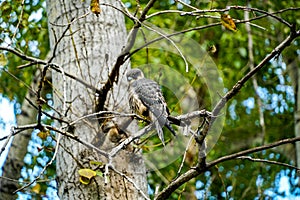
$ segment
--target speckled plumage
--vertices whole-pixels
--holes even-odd
[[[167,105],[163,96],[159,85],[155,81],[148,79],[144,78],[143,72],[139,69],[132,69],[127,72],[127,79],[129,83],[129,101],[132,111],[139,115],[144,117],[153,122],[157,131],[159,137],[164,145],[164,139],[162,127],[165,126],[175,135],[175,132],[171,126],[169,120],[168,121],[169,111]]]

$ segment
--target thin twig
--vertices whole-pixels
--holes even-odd
[[[29,90],[31,90],[29,91],[36,95],[37,94],[36,91],[35,91],[26,83],[22,80],[20,79],[16,76],[6,69],[5,68],[1,68],[0,70],[4,71],[6,73],[10,76],[12,77],[21,83]]]
[[[35,63],[36,64],[41,64],[45,65],[48,63],[45,61],[34,57],[28,56],[12,48],[8,47],[4,47],[0,46],[0,50],[2,50],[10,52],[19,57],[23,60],[24,60]]]
[[[75,18],[70,22],[66,24],[56,24],[52,22],[48,22],[53,26],[62,27],[69,26],[73,24],[80,19],[84,18],[90,14],[90,12],[88,12],[82,15],[77,18]]]
[[[17,127],[15,126],[11,128],[14,129],[12,137],[13,136],[14,136],[23,131],[29,129],[33,129],[37,128],[37,124],[28,124],[30,125],[19,126]],[[1,141],[6,139],[11,136],[9,135],[3,137],[1,137],[0,140]]]
[[[53,63],[48,63],[47,61],[36,58],[29,56],[26,55],[14,49],[7,47],[1,47],[0,45],[0,50],[8,51],[19,57],[23,60],[28,61],[34,65],[34,64],[49,65],[51,69],[61,73],[63,72],[58,68],[60,68],[59,66]],[[98,93],[100,92],[100,90],[94,86],[75,76],[66,72],[65,71],[65,76],[77,81],[86,87]]]
[[[121,0],[118,0],[118,1],[122,7],[124,9],[122,10],[117,7],[107,3],[100,3],[100,5],[108,6],[111,7],[120,12],[129,18],[134,22],[136,21],[136,18],[129,12],[127,8]]]
[[[11,127],[10,134],[8,135],[6,140],[3,144],[3,145],[0,150],[0,157],[1,155],[5,150],[5,149],[8,144],[10,140],[14,134],[15,130],[14,132],[14,127]]]
[[[195,134],[191,135],[189,140],[186,146],[186,148],[183,155],[182,161],[179,168],[177,172],[177,176],[179,176],[181,173],[182,167],[183,169],[184,162],[186,158],[187,153],[192,141],[193,141],[194,135]]]
[[[187,73],[188,71],[188,63],[185,57],[179,48],[172,39],[165,34],[162,33],[149,26],[145,25],[145,23],[143,23],[143,26],[152,31],[160,35],[170,42],[175,48],[178,52],[180,56],[183,60],[185,64],[185,67]]]
[[[55,150],[53,156],[50,161],[46,164],[39,174],[34,180],[18,189],[15,191],[14,192],[14,193],[18,193],[17,192],[22,190],[28,187],[38,180],[43,175],[46,170],[54,161],[57,155],[60,141],[61,136],[58,132],[58,138],[56,143]]]
[[[276,161],[269,160],[263,159],[253,158],[250,156],[239,156],[241,157],[237,157],[236,159],[249,160],[253,162],[260,162],[264,163],[277,165],[281,166],[286,167],[297,170],[300,170],[300,168],[298,168],[292,165]]]
[[[241,79],[233,86],[231,90],[227,92],[223,98],[217,103],[212,112],[212,116],[218,115],[218,114],[228,101],[235,96],[247,81],[252,77],[263,67],[272,59],[278,55],[288,46],[289,46],[294,39],[300,36],[300,30],[296,31],[295,30],[291,30],[290,35],[276,47],[272,50],[272,52],[265,56],[265,58],[256,66]]]
[[[98,106],[96,111],[101,111],[105,108],[104,107],[108,92],[109,92],[115,82],[118,81],[120,67],[125,63],[127,59],[125,59],[129,52],[133,46],[139,29],[141,27],[141,23],[145,20],[146,16],[146,15],[156,1],[157,0],[150,0],[142,12],[139,19],[135,21],[135,24],[132,29],[129,35],[128,36],[128,41],[125,47],[119,55],[109,75],[107,80],[101,89],[97,92],[99,95]],[[131,15],[131,17],[135,19],[135,17]]]
[[[118,152],[128,145],[133,141],[136,139],[140,138],[142,136],[147,133],[151,130],[153,129],[153,125],[151,124],[148,125],[139,131],[133,136],[130,136],[125,140],[117,146],[112,149],[109,153],[110,154],[108,154],[110,158],[114,157]]]
[[[175,2],[177,2],[189,8],[194,10],[198,10],[199,9],[186,3],[180,0],[175,0]]]
[[[256,152],[259,152],[263,150],[268,149],[285,144],[300,141],[300,137],[296,137],[278,141],[270,144],[261,146],[246,150],[219,158],[205,165],[201,165],[202,168],[197,167],[189,170],[183,174],[171,183],[162,191],[154,199],[167,199],[171,193],[177,189],[180,186],[191,179],[202,173],[211,167],[228,160],[231,160],[241,156]],[[252,70],[248,73],[233,86],[231,90],[227,92],[223,98],[217,103],[212,112],[212,115],[214,116],[218,115],[227,102],[236,95],[246,82],[264,66],[273,58],[279,54],[288,46],[289,46],[294,39],[300,36],[300,30],[296,31],[296,30],[292,28],[289,36],[276,47],[274,49],[270,54],[266,55],[264,59]],[[207,126],[203,128],[206,130],[203,132],[204,136],[207,135],[208,130]],[[212,116],[209,127],[214,123],[215,118],[213,117]]]
[[[21,24],[24,12],[24,10],[25,0],[22,0],[21,5],[21,12],[18,20],[17,27],[16,25],[15,30],[12,37],[11,41],[13,41],[16,37],[16,35],[19,29],[20,24]]]
[[[211,168],[218,164],[222,163],[226,161],[232,160],[245,155],[257,152],[276,147],[282,145],[292,143],[299,141],[300,141],[300,137],[296,137],[294,138],[290,138],[282,140],[269,144],[242,151],[225,156],[224,156],[213,161],[209,163],[203,168],[199,169],[200,168],[192,168],[173,181],[162,191],[153,199],[158,200],[160,200],[167,199],[173,191],[174,191],[180,186],[186,182]]]
[[[70,74],[66,72],[64,72],[65,76],[66,76],[80,83],[89,89],[93,90],[96,93],[100,92],[100,90],[94,86],[88,83],[74,75]],[[52,69],[60,73],[62,73],[62,71],[61,71],[59,66],[55,64],[51,63],[52,64],[49,64],[51,69]]]
[[[30,183],[30,181],[19,180],[15,179],[7,178],[9,177],[0,176],[0,179],[3,179],[8,181],[22,184],[26,183]],[[54,177],[53,179],[49,179],[39,180],[35,181],[38,183],[42,183],[46,182],[55,181]]]

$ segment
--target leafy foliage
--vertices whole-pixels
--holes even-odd
[[[6,0],[0,3],[0,10],[2,11],[2,15],[0,19],[0,41],[1,45],[17,48],[17,50],[29,56],[44,58],[48,52],[49,48],[48,34],[46,13],[44,1],[24,1],[23,5],[21,0],[16,1]],[[12,54],[6,54],[8,62],[1,71],[0,91],[2,94],[10,99],[15,99],[20,103],[22,102],[26,92],[25,84],[29,85],[35,72],[36,68],[32,67],[21,70],[18,70],[18,66],[26,64],[22,59]],[[14,79],[9,73],[13,74],[15,77]]]
[[[209,160],[241,150],[286,138],[293,137],[294,122],[293,124],[294,98],[291,80],[287,72],[286,61],[296,59],[297,55],[296,50],[299,45],[299,38],[289,50],[289,55],[284,54],[271,62],[256,75],[259,86],[258,96],[250,81],[242,90],[228,105],[226,115],[226,121],[222,134],[214,148],[208,154]],[[176,199],[183,195],[188,199],[188,193],[196,193],[199,199],[214,199],[227,198],[242,199],[246,197],[250,199],[257,197],[272,197],[268,191],[272,190],[277,191],[279,186],[274,184],[278,179],[278,174],[282,173],[282,167],[237,160],[236,162],[230,161],[223,164],[183,186],[172,197]],[[203,49],[208,49],[213,45],[217,50],[211,55],[223,75],[223,80],[226,88],[230,89],[233,85],[249,71],[248,60],[248,37],[244,24],[237,24],[237,32],[226,31],[220,26],[210,28],[185,34],[199,42]],[[273,18],[267,17],[252,22],[259,26],[252,26],[252,31],[255,65],[259,62],[284,38],[288,35],[289,30]],[[175,32],[202,25],[218,22],[218,19],[187,16],[182,16],[176,13],[169,13],[150,18],[150,22],[161,28],[171,29]],[[136,66],[149,62],[163,63],[179,71],[191,82],[193,77],[189,75],[194,73],[184,73],[184,64],[180,58],[169,54],[157,54],[150,50],[144,50],[132,57],[132,65]],[[181,160],[178,160],[158,173],[154,171],[149,174],[149,183],[153,191],[157,186],[164,187],[166,183],[162,183],[161,173],[169,182],[176,176]],[[291,146],[286,146],[252,155],[250,156],[274,160],[281,162],[295,164],[295,160],[291,155]],[[206,3],[198,1],[190,1],[190,5],[203,10],[214,8],[224,8],[230,4],[246,6],[244,2],[210,1]],[[289,3],[285,2],[273,3],[268,1],[266,5],[259,2],[251,2],[252,7],[273,12],[289,7],[297,7],[296,3]],[[176,1],[160,1],[151,11],[151,13],[174,9],[190,10]],[[207,96],[207,88],[203,87],[204,82],[193,83],[193,88],[199,88],[198,99],[205,108],[209,108],[210,102]],[[266,134],[262,136],[257,101],[257,97],[262,99],[266,130]],[[277,15],[290,22],[300,24],[295,15],[288,11]],[[244,20],[244,11],[232,9],[229,13],[233,19]],[[195,164],[195,152],[190,159],[186,158],[184,171]],[[169,107],[173,108],[173,97],[166,93]],[[290,188],[294,195],[299,194],[294,183]],[[132,13],[136,7],[135,2],[131,2]],[[212,12],[211,16],[221,16]],[[295,177],[288,175],[291,181]],[[141,8],[145,5],[141,1]],[[253,11],[252,17],[256,16]],[[285,195],[277,193],[275,195]]]
[[[222,134],[217,143],[207,156],[208,161],[235,152],[286,138],[293,137],[294,125],[293,117],[295,104],[292,80],[288,73],[288,64],[299,57],[299,39],[296,39],[290,48],[276,59],[273,60],[256,75],[259,88],[256,92],[250,80],[236,97],[228,103],[225,122]],[[238,159],[223,163],[183,185],[172,195],[172,199],[190,199],[195,194],[198,199],[214,199],[227,198],[239,199],[270,198],[276,196],[283,196],[287,195],[280,190],[280,180],[285,176],[290,183],[289,192],[293,195],[300,195],[295,182],[296,176],[295,170],[287,170],[279,166]],[[45,58],[49,48],[47,32],[47,26],[44,1],[26,1],[23,6],[21,1],[14,1],[8,0],[1,3],[2,15],[0,19],[0,43],[11,46],[28,55],[36,57]],[[216,49],[212,52],[208,52],[222,74],[225,90],[229,89],[250,70],[249,66],[248,35],[244,23],[236,23],[237,31],[233,32],[225,29],[220,25],[197,31],[191,31],[183,34],[200,44],[204,50],[209,50],[212,46]],[[210,109],[212,105],[205,81],[200,78],[194,81],[196,72],[191,68],[189,73],[185,73],[185,64],[181,57],[169,52],[163,52],[158,49],[144,49],[131,56],[132,68],[151,63],[170,66],[177,71],[181,73],[196,90],[197,98],[201,108]],[[279,44],[289,33],[289,29],[277,20],[271,17],[266,17],[251,22],[257,26],[251,26],[255,61],[254,65],[259,62]],[[16,99],[20,104],[25,96],[24,84],[30,84],[35,70],[34,66],[19,71],[18,66],[25,64],[21,59],[9,53],[4,53],[9,63],[1,68],[0,92],[10,99]],[[209,13],[210,17],[183,16],[177,13],[162,13],[152,17],[147,21],[162,29],[167,29],[175,32],[219,22],[222,13]],[[149,194],[153,196],[155,188],[163,188],[178,175],[177,172],[184,157],[180,157],[170,165],[162,169],[151,169],[148,174]],[[249,155],[254,158],[268,159],[295,165],[294,151],[294,145],[286,145],[278,148]],[[251,7],[273,12],[287,8],[300,6],[298,1],[289,2],[285,1],[251,1]],[[217,9],[222,9],[229,5],[235,5],[246,6],[244,1],[201,1],[191,0],[188,4],[202,10]],[[167,10],[191,11],[191,9],[175,1],[163,0],[155,3],[148,15]],[[44,166],[39,160],[43,160],[52,156],[52,152],[45,149],[37,156],[32,153],[26,167],[29,171],[37,166]],[[162,88],[173,115],[184,113],[178,105],[178,99],[166,88]],[[141,10],[149,2],[144,0],[139,1],[123,1],[131,12],[139,15]],[[187,151],[182,171],[186,171],[196,164],[196,148]],[[295,23],[299,28],[300,22],[296,12],[292,10],[275,15],[291,23]],[[262,135],[262,128],[259,121],[258,98],[262,100],[266,133]],[[244,10],[232,9],[229,13],[232,19],[244,20]],[[32,191],[37,194],[45,194],[48,186],[40,182],[38,185],[33,186]],[[150,68],[145,73],[158,75],[152,79],[160,80],[164,75],[154,71]],[[47,139],[39,142],[43,146],[52,149],[53,141]],[[45,179],[55,177],[54,168],[48,168]],[[133,25],[132,21],[126,17],[126,25],[129,30]],[[255,17],[263,13],[249,12],[251,17]],[[168,82],[172,82],[174,77],[165,75]],[[6,70],[16,77],[14,79]]]

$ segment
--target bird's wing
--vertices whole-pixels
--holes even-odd
[[[144,78],[134,82],[133,86],[135,95],[137,95],[141,102],[148,108],[150,120],[154,123],[159,137],[163,144],[164,144],[164,138],[163,134],[162,127],[165,126],[175,135],[175,132],[170,125],[170,123],[167,118],[169,114],[168,112],[167,105],[161,91],[160,87],[156,82],[149,79]]]
[[[135,93],[141,101],[154,115],[160,122],[161,126],[163,126],[168,115],[167,110],[166,103],[163,96],[159,85],[155,82],[149,79],[141,79],[137,81],[133,85]]]

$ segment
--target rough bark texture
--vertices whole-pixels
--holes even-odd
[[[50,43],[53,50],[58,40],[63,34],[70,22],[75,19],[66,34],[57,46],[54,62],[58,64],[64,71],[73,75],[98,88],[100,88],[107,79],[110,71],[116,59],[122,48],[126,43],[126,32],[123,14],[111,7],[101,6],[101,13],[98,17],[91,13],[85,17],[79,18],[89,12],[90,5],[90,1],[66,0],[63,1],[47,0],[47,10],[49,22]],[[104,184],[104,178],[100,177],[93,179],[89,185],[84,185],[79,182],[79,178],[78,171],[80,167],[75,159],[86,168],[96,168],[96,166],[91,165],[89,161],[101,161],[105,163],[108,161],[93,151],[73,140],[63,136],[60,144],[65,148],[60,148],[57,158],[57,173],[58,191],[61,199],[141,199],[142,197],[136,188],[123,177],[111,171],[110,171],[108,184]],[[82,84],[59,73],[53,73],[54,100],[55,108],[60,111],[65,120],[72,121],[87,114],[95,113],[95,102],[96,96],[95,92],[87,88]],[[123,150],[114,158],[112,165],[119,171],[132,178],[139,188],[147,193],[145,166],[141,157],[139,155]],[[89,142],[104,150],[109,150],[115,145],[110,139],[101,129],[98,121],[94,117],[79,121],[74,125],[74,129],[67,131],[71,131],[82,140]],[[124,74],[128,64],[121,67],[119,81],[110,92],[107,100],[105,108],[109,110],[124,112],[128,109],[127,84]],[[114,0],[104,1],[119,8],[119,3]]]
[[[13,141],[12,142],[5,162],[3,166],[3,172],[2,176],[14,180],[18,180],[21,175],[21,170],[24,165],[24,158],[27,152],[27,147],[31,137],[32,130],[26,130],[13,137]],[[36,122],[37,110],[25,99],[22,104],[21,113],[17,117],[17,122],[18,126],[31,124]],[[16,182],[4,179],[0,179],[0,199],[16,199],[17,195],[12,193],[15,191],[21,186]],[[31,84],[31,88],[37,89],[41,70],[38,70],[35,75],[33,80]],[[32,91],[28,91],[25,98],[35,101],[36,98],[34,93]]]

